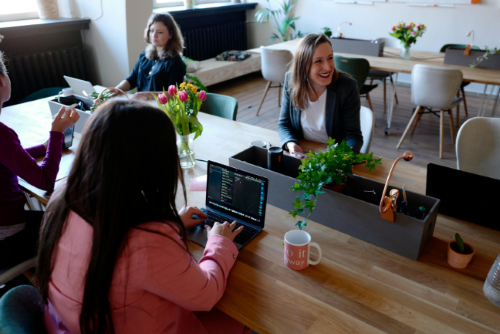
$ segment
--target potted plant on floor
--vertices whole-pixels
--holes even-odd
[[[299,176],[295,179],[301,181],[290,188],[296,192],[304,191],[303,195],[298,195],[293,205],[296,209],[289,211],[290,215],[294,217],[305,212],[305,210],[310,210],[306,219],[300,220],[295,225],[302,229],[307,225],[307,221],[314,209],[317,198],[323,192],[322,188],[330,189],[341,193],[346,184],[348,175],[352,174],[352,170],[353,164],[358,164],[367,161],[365,166],[370,171],[382,164],[381,158],[375,159],[372,157],[373,153],[365,154],[354,154],[346,141],[336,144],[334,139],[329,138],[328,145],[325,152],[309,152],[301,163]]]
[[[455,233],[455,241],[450,241],[448,245],[448,253],[447,258],[448,262],[452,267],[461,269],[466,267],[471,260],[475,252],[473,247],[469,244],[464,242],[458,233]]]

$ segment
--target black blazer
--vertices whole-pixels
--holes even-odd
[[[146,91],[163,91],[163,89],[168,90],[169,85],[179,85],[184,81],[184,77],[186,73],[186,66],[180,55],[164,60],[151,60],[145,57],[145,50],[140,55],[131,74],[125,79],[130,83],[131,89],[137,87],[139,92]]]
[[[327,91],[325,114],[326,129],[328,136],[334,138],[336,143],[341,143],[344,139],[352,149],[355,154],[358,154],[363,144],[363,139],[360,126],[360,97],[356,80],[345,74],[340,74],[336,83],[328,86]],[[294,107],[291,100],[289,84],[291,72],[287,72],[285,76],[285,80],[282,99],[280,118],[278,122],[278,131],[283,149],[286,149],[285,144],[290,141],[298,143],[298,139],[303,139],[303,134],[300,120],[302,109]]]

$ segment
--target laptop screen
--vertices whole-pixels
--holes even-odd
[[[266,208],[268,183],[267,178],[250,173],[231,167],[209,161],[208,164],[208,170],[206,200],[206,206],[221,212],[257,226],[264,227],[265,212]]]
[[[429,163],[427,167],[427,174],[426,195],[441,199],[439,213],[447,215],[480,225],[488,227],[496,230],[500,230],[500,221],[498,217],[498,205],[500,202],[500,194],[497,190],[500,186],[500,180],[495,179],[447,167]]]

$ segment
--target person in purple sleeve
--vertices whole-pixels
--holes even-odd
[[[43,211],[24,211],[25,200],[18,183],[18,176],[34,186],[44,190],[53,190],[62,153],[63,141],[63,132],[78,121],[79,117],[78,113],[72,109],[68,111],[63,107],[54,119],[48,140],[45,144],[23,149],[16,132],[0,121],[0,268],[10,267],[36,255],[36,244],[38,239],[40,223],[43,216]],[[11,93],[11,86],[2,55],[0,51],[0,114],[3,103],[9,100]],[[39,166],[34,158],[45,156],[43,163]]]

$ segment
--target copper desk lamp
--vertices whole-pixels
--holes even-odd
[[[397,208],[396,203],[397,198],[399,195],[399,191],[396,189],[391,190],[390,196],[386,198],[386,192],[393,172],[396,165],[399,160],[403,159],[406,161],[411,161],[413,158],[413,154],[407,150],[403,155],[397,158],[394,162],[389,173],[382,195],[380,206],[381,218],[387,220],[391,222],[395,222],[395,217],[394,212]]]

